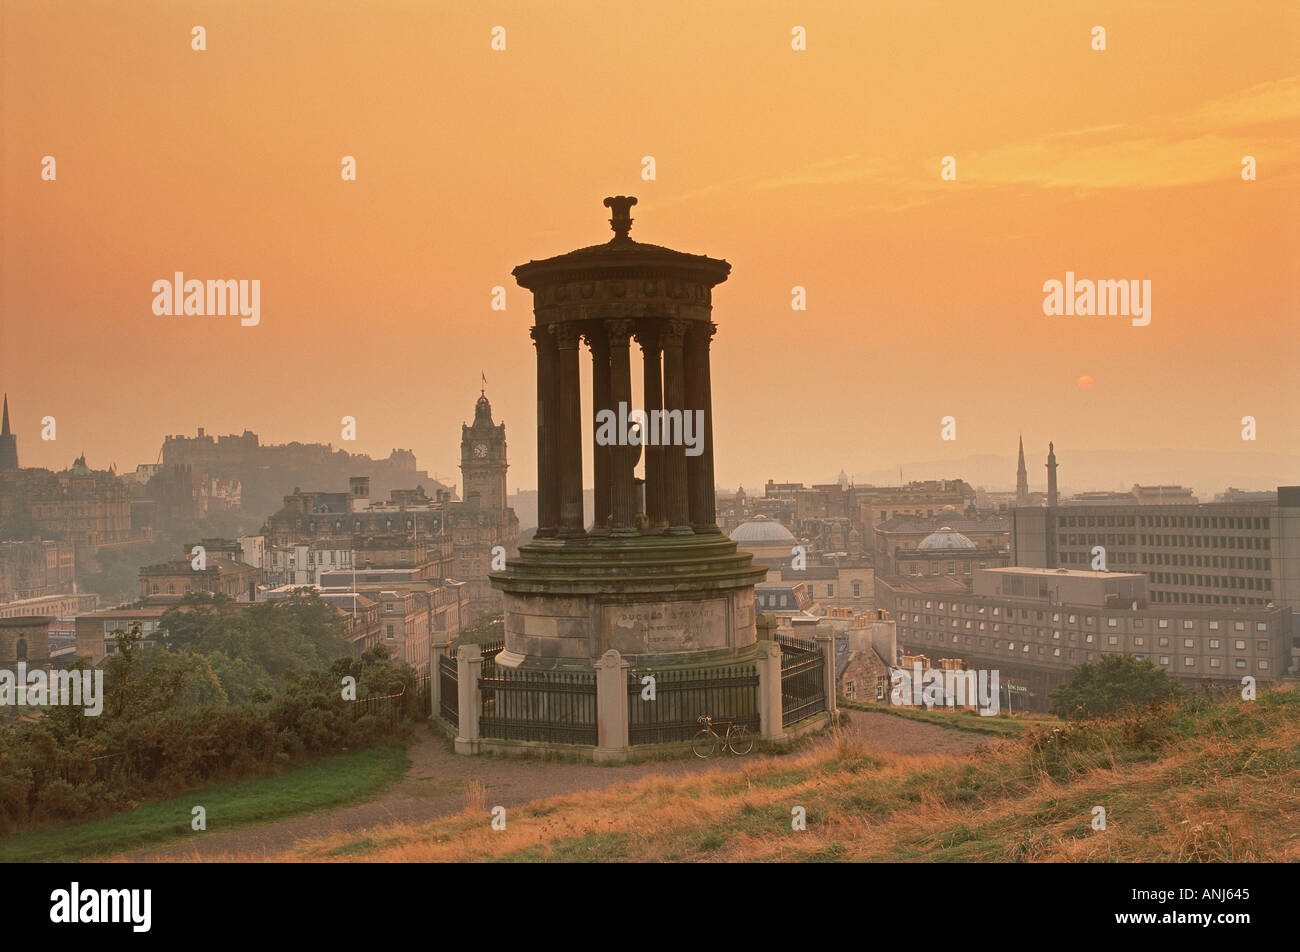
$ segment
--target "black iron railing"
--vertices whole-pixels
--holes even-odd
[[[442,718],[454,726],[459,727],[458,686],[458,668],[456,658],[447,656],[443,656],[438,659],[437,674],[440,680],[439,685],[440,696],[439,713]]]
[[[700,715],[707,714],[717,721],[733,721],[757,733],[759,726],[757,668],[752,663],[687,670],[630,669],[627,683],[629,724],[629,744],[636,745],[690,740],[702,729],[697,721]]]
[[[790,639],[791,645],[782,640],[781,678],[782,686],[782,726],[788,726],[823,712],[828,708],[825,693],[825,656],[812,645],[806,649],[799,644],[797,639]]]
[[[496,667],[494,658],[484,660],[484,673],[479,679],[481,698],[480,735],[485,738],[579,744],[595,746],[598,742],[596,677],[594,671],[522,671]]]

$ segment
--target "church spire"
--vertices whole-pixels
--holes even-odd
[[[0,425],[0,471],[19,469],[16,446],[16,437],[11,432],[6,391],[4,396],[3,407],[3,419]]]
[[[1017,474],[1016,505],[1022,507],[1029,505],[1029,495],[1026,465],[1023,444],[1023,435],[1019,442],[1019,456]]]
[[[1049,442],[1049,452],[1046,467],[1048,470],[1048,493],[1047,506],[1055,508],[1058,504],[1057,467],[1057,460],[1054,451],[1054,443]]]

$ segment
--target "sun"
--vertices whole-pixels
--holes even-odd
[[[1076,384],[1079,389],[1084,389],[1084,390],[1092,388],[1094,381],[1093,377],[1088,374],[1083,374],[1077,378]]]

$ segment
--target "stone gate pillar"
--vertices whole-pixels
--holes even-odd
[[[827,712],[833,715],[837,712],[837,697],[835,647],[834,630],[828,622],[819,622],[815,635],[815,642],[824,659],[824,686]]]
[[[764,741],[781,742],[784,738],[782,697],[781,654],[779,643],[769,640],[761,640],[757,643],[758,689],[758,702],[760,722],[760,736]]]
[[[459,645],[457,651],[458,685],[458,732],[453,746],[457,754],[472,754],[477,752],[479,736],[480,694],[478,680],[482,670],[482,654],[479,645]]]
[[[615,762],[627,760],[629,753],[629,724],[627,679],[630,666],[615,649],[608,649],[595,665],[596,673],[598,741],[593,757],[596,762]]]

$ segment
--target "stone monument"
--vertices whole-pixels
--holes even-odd
[[[535,323],[531,330],[537,356],[538,534],[490,582],[504,593],[505,646],[495,662],[505,668],[590,670],[608,649],[615,649],[632,664],[691,667],[751,658],[756,644],[754,585],[766,576],[716,525],[710,360],[712,291],[731,272],[728,262],[630,239],[632,197],[606,197],[614,237],[608,242],[518,266],[513,273],[519,285],[533,292]],[[583,343],[592,357],[591,427],[595,509],[589,530],[583,509],[583,426],[579,368]],[[639,404],[632,392],[632,341],[641,351],[644,387]]]

